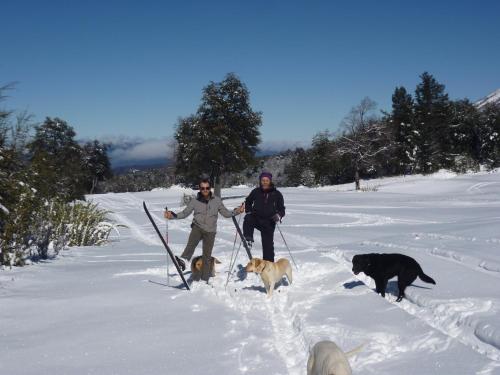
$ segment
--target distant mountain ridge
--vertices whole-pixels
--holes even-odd
[[[142,171],[154,169],[158,169],[170,167],[174,165],[173,161],[169,159],[159,159],[161,160],[154,159],[147,160],[140,162],[133,162],[116,165],[112,166],[113,173],[119,175],[128,173],[133,170]]]
[[[500,89],[497,89],[497,90],[491,93],[485,97],[476,102],[475,104],[477,108],[481,108],[487,104],[500,104]]]

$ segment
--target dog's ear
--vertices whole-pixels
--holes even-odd
[[[221,264],[221,263],[217,258],[213,257],[214,263],[217,264]]]

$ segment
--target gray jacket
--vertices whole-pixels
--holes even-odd
[[[184,210],[173,216],[177,219],[183,219],[189,216],[194,211],[193,225],[196,225],[203,230],[207,232],[216,232],[217,228],[217,221],[219,212],[223,216],[227,218],[238,215],[236,209],[232,211],[228,210],[224,205],[221,198],[211,195],[209,200],[207,201],[198,193],[197,197],[192,199]]]

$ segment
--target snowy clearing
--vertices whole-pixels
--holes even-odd
[[[0,271],[0,326],[2,349],[0,353],[0,374],[305,374],[309,347],[319,340],[333,340],[346,351],[365,343],[365,348],[350,361],[355,374],[500,374],[500,171],[467,175],[441,173],[431,176],[396,177],[364,182],[379,190],[360,193],[352,191],[353,184],[313,189],[283,188],[287,213],[281,228],[300,268],[294,275],[294,284],[279,286],[271,300],[267,298],[259,276],[241,271],[247,262],[245,251],[241,250],[228,289],[224,289],[235,233],[231,219],[220,218],[214,255],[222,261],[211,284],[193,283],[191,292],[175,288],[181,283],[171,264],[171,286],[166,285],[166,254],[141,207],[144,199],[161,229],[166,229],[161,213],[164,205],[177,211],[184,189],[157,189],[151,192],[97,195],[90,198],[112,212],[116,222],[129,226],[106,247],[73,248],[54,260],[16,269]],[[396,252],[414,256],[426,273],[437,281],[436,286],[418,280],[406,290],[407,300],[395,303],[396,280],[389,282],[389,292],[384,300],[374,292],[374,281],[363,274],[353,276],[350,261],[354,254],[371,252]],[[190,229],[190,219],[169,222],[170,245],[176,254],[181,253]],[[275,243],[278,256],[289,257],[277,230]],[[224,189],[224,196],[239,196],[250,192],[249,188]],[[242,198],[225,201],[229,208],[237,206]],[[255,256],[261,256],[258,240],[253,251]]]

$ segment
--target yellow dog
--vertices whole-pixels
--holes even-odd
[[[283,276],[286,275],[288,280],[291,285],[292,281],[292,269],[288,260],[284,258],[282,258],[275,262],[268,261],[257,258],[253,258],[247,265],[245,269],[248,272],[253,272],[259,274],[265,286],[268,296],[271,296],[274,289],[276,283],[280,281]]]

